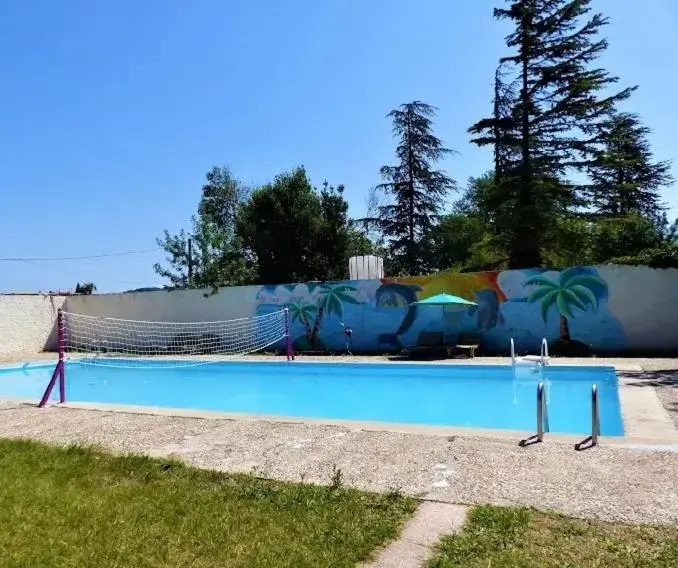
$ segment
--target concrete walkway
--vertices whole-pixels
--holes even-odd
[[[375,560],[364,565],[364,568],[420,568],[433,553],[434,546],[442,536],[452,534],[460,530],[465,520],[467,508],[462,506],[432,502],[423,502],[412,519],[405,526],[400,538],[382,550]]]

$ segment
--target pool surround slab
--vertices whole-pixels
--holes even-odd
[[[73,402],[62,404],[68,408],[167,416],[235,420],[241,420],[341,426],[354,430],[378,431],[447,436],[474,436],[522,440],[534,436],[534,432],[508,430],[369,421],[257,414],[121,404]],[[643,373],[643,366],[627,361],[614,361],[579,359],[556,359],[550,366],[557,367],[577,366],[610,367],[616,371],[620,406],[624,428],[624,436],[600,436],[598,442],[608,444],[672,444],[678,442],[678,431],[660,400],[656,388],[637,388],[637,378],[625,378],[623,373]],[[408,364],[462,366],[485,365],[511,365],[511,358],[487,358],[432,360],[396,360],[375,357],[342,356],[299,359],[290,364],[317,364],[336,363],[359,364]],[[554,439],[575,443],[581,441],[581,435],[546,432],[543,440]],[[29,366],[43,367],[50,364],[43,359],[26,362],[1,364],[0,368],[23,368]],[[241,360],[249,362],[263,362],[272,363],[286,360],[284,356],[251,356]],[[4,398],[18,403],[35,405],[35,401]]]

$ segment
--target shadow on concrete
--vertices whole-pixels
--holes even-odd
[[[678,387],[678,370],[673,369],[669,370],[662,370],[635,372],[618,372],[618,375],[628,381],[627,385],[642,387]]]

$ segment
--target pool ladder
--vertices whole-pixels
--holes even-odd
[[[597,385],[593,383],[591,391],[591,435],[579,443],[575,444],[575,450],[580,451],[598,445],[598,438],[600,435],[600,422],[599,399],[599,395]]]
[[[537,388],[537,434],[520,441],[520,446],[524,447],[538,442],[542,442],[544,437],[544,433],[550,431],[548,416],[548,403],[544,381],[538,383]],[[600,424],[599,393],[597,385],[593,383],[591,391],[591,435],[582,441],[575,444],[575,450],[580,451],[598,445],[598,439],[600,435]]]
[[[520,446],[523,447],[543,441],[544,433],[550,430],[549,426],[547,396],[544,381],[538,383],[537,388],[537,434],[520,441]]]
[[[515,343],[513,338],[510,338],[510,351],[512,364],[515,368],[516,363],[525,362],[532,362],[537,364],[541,364],[542,367],[549,364],[550,359],[547,340],[544,336],[541,343],[539,356],[533,355],[527,355],[520,357],[516,357],[515,350]]]

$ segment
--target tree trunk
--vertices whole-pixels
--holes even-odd
[[[569,328],[569,324],[567,318],[561,314],[560,317],[560,340],[567,343],[571,342],[571,340]]]

